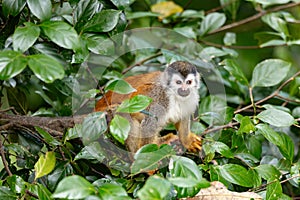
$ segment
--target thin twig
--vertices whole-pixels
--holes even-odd
[[[215,132],[226,128],[231,128],[239,124],[239,122],[231,122],[225,125],[219,126],[209,129],[205,130],[201,135],[201,136],[205,135],[209,133]]]
[[[134,63],[136,64],[130,66],[123,70],[122,74],[125,74],[132,69],[137,66],[141,66],[142,65],[146,62],[153,59],[154,58],[161,56],[162,54],[163,53],[159,52],[146,58],[142,60],[137,63]]]
[[[299,71],[297,72],[296,72],[293,76],[288,79],[277,88],[273,93],[266,97],[260,100],[253,104],[255,105],[253,106],[257,106],[262,103],[274,97],[279,95],[279,93],[282,89],[282,88],[295,79],[295,77],[299,76],[300,75],[300,71]],[[235,111],[234,114],[236,114],[248,109],[252,107],[253,107],[252,103],[251,105],[246,106]]]
[[[267,14],[270,13],[286,9],[300,5],[300,2],[293,2],[288,4],[282,5],[275,7],[272,8],[258,13],[254,15],[244,19],[237,22],[232,23],[221,27],[220,28],[210,32],[207,34],[210,35],[215,34],[224,31],[237,27],[255,20],[258,19]]]
[[[3,143],[2,145],[2,141],[0,138],[0,153],[2,161],[3,164],[5,169],[10,177],[11,176],[13,175],[9,168],[8,163],[5,157],[5,153]]]
[[[228,6],[233,3],[237,1],[238,0],[234,0],[227,2],[222,5],[219,6],[211,9],[205,12],[206,15],[210,13],[215,12],[219,10],[223,9],[227,6]]]

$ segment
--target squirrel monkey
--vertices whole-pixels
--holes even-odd
[[[199,96],[198,91],[200,83],[200,76],[195,66],[187,62],[177,61],[168,66],[163,72],[158,71],[124,78],[130,85],[136,89],[136,92],[126,95],[117,94],[112,92],[105,93],[105,98],[100,99],[96,104],[95,111],[104,111],[110,106],[114,107],[119,104],[124,100],[139,94],[145,95],[152,98],[152,102],[144,112],[123,115],[129,120],[131,127],[127,140],[125,141],[128,151],[135,152],[141,147],[146,144],[152,143],[160,145],[163,144],[168,144],[179,138],[180,142],[187,150],[195,152],[201,150],[201,138],[190,132],[190,118],[197,108],[199,101]],[[178,136],[171,133],[161,138],[159,133],[168,123],[174,123]],[[107,105],[107,101],[110,105]]]

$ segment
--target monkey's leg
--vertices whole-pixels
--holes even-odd
[[[187,117],[187,119],[184,119],[179,122],[175,124],[175,126],[178,132],[179,138],[179,139],[184,147],[188,150],[192,152],[196,152],[201,150],[202,142],[201,137],[198,136],[190,131],[190,121]]]

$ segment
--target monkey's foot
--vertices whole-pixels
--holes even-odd
[[[200,137],[193,133],[189,133],[188,138],[188,142],[190,143],[186,146],[184,147],[186,147],[188,151],[194,152],[198,152],[201,151],[202,147],[202,141],[201,137]]]

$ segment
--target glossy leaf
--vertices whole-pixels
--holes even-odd
[[[259,87],[268,87],[273,86],[281,82],[287,75],[289,71],[291,64],[282,60],[278,59],[268,59],[263,61],[256,65],[253,71],[251,83],[251,86],[254,87],[258,86]]]
[[[10,200],[14,200],[18,199],[17,195],[13,192],[12,192],[10,188],[5,186],[0,186],[0,199]]]
[[[281,172],[272,165],[266,164],[262,164],[264,165],[260,165],[254,168],[262,178],[268,181],[273,181],[279,179],[281,174],[279,173]]]
[[[82,199],[90,195],[95,193],[96,191],[93,185],[85,179],[82,177],[77,175],[73,175],[65,178],[61,181],[58,183],[57,187],[52,196],[52,198],[56,198],[75,199]]]
[[[215,141],[213,141],[203,145],[203,149],[204,149],[206,153],[213,153],[217,152],[221,154],[223,156],[229,158],[233,158],[234,155],[233,154],[230,150],[230,148],[225,144],[221,142]]]
[[[294,124],[295,123],[295,119],[288,113],[281,110],[272,108],[273,109],[268,109],[263,111],[257,115],[257,118],[263,121],[264,122],[277,127],[288,127]]]
[[[119,19],[119,16],[121,12],[116,10],[104,10],[99,13],[95,14],[92,19],[87,22],[83,28],[84,31],[87,32],[108,32],[114,29],[117,24]]]
[[[270,142],[278,146],[282,145],[283,143],[281,136],[271,128],[266,124],[259,124],[257,125],[256,126],[257,130],[258,128],[259,133],[260,133]]]
[[[77,5],[77,6],[74,11],[74,21],[76,30],[81,30],[82,26],[86,23],[98,12],[102,9],[102,5],[99,1],[95,0],[81,0]]]
[[[169,169],[171,174],[171,176],[168,180],[174,185],[175,189],[177,192],[177,197],[180,198],[184,197],[193,196],[198,193],[202,185],[202,174],[195,162],[188,158],[179,156],[174,156],[170,157],[172,158],[169,165]],[[183,182],[189,182],[188,185],[184,185]]]
[[[108,90],[110,90],[116,93],[123,94],[128,94],[136,91],[137,90],[133,88],[130,84],[125,81],[121,79],[119,80],[114,80],[108,83],[108,84],[105,89]]]
[[[243,167],[239,165],[235,164],[224,164],[226,165],[219,166],[218,169],[220,173],[221,176],[226,180],[230,182],[241,186],[248,187],[252,187],[254,184],[252,174]]]
[[[23,27],[17,27],[13,35],[13,47],[15,51],[19,51],[23,52],[30,48],[35,42],[38,38],[40,34],[40,28],[34,24],[29,22],[24,22],[25,26]]]
[[[101,147],[99,142],[97,141],[96,141],[87,145],[83,148],[81,150],[75,157],[74,160],[84,159],[89,160],[99,160],[97,161],[101,162],[105,159],[105,155],[102,148]]]
[[[107,129],[107,124],[105,114],[101,112],[96,112],[89,114],[84,120],[82,124],[81,136],[84,144],[87,145],[97,140]]]
[[[131,5],[129,4],[131,4],[136,0],[111,0],[112,3],[119,9],[123,10],[128,7]]]
[[[73,27],[66,23],[61,21],[44,21],[40,26],[46,36],[53,42],[59,46],[68,49],[76,49],[77,45],[79,44],[79,40],[77,32],[75,31]]]
[[[148,107],[148,106],[152,101],[153,100],[149,97],[142,95],[139,95],[135,96],[130,99],[128,99],[122,102],[122,104],[118,107],[117,112],[134,113],[142,111]]]
[[[11,15],[14,16],[18,15],[24,7],[26,3],[26,0],[3,0],[2,3],[2,10],[5,16]]]
[[[137,196],[142,200],[164,199],[167,196],[171,189],[171,185],[170,182],[161,177],[154,175],[155,176],[150,176],[147,180],[144,186],[137,192]]]
[[[62,144],[46,131],[39,127],[35,127],[35,128],[42,137],[44,138],[45,142],[46,142],[51,145],[54,146],[60,145]]]
[[[110,132],[114,138],[122,144],[124,144],[126,139],[127,139],[130,129],[130,125],[129,121],[125,118],[119,115],[115,115],[111,122],[110,123]]]
[[[98,189],[99,197],[102,199],[113,199],[118,200],[116,199],[128,200],[132,199],[128,196],[126,191],[122,186],[110,183],[105,183]]]
[[[243,84],[244,85],[249,85],[249,83],[247,79],[239,66],[237,66],[236,62],[234,60],[230,59],[226,59],[225,61],[225,65],[224,67],[232,76],[236,78],[236,80]]]
[[[149,171],[158,169],[159,166],[158,163],[163,161],[170,156],[175,154],[174,150],[169,146],[168,145],[164,145],[159,148],[156,144],[149,144],[144,146],[140,149],[138,151],[134,156],[135,160],[132,165],[131,170],[131,174],[136,174]]]
[[[292,163],[294,158],[294,152],[295,148],[294,147],[294,143],[290,136],[286,135],[288,134],[282,133],[280,135],[282,139],[281,140],[283,143],[279,146],[278,146],[280,151],[284,157]]]
[[[92,52],[96,54],[107,55],[114,55],[115,51],[115,45],[113,41],[107,36],[105,35],[94,34],[90,34],[84,33],[86,34],[83,34],[87,43],[88,49]]]
[[[225,14],[221,13],[214,12],[207,15],[201,23],[199,32],[200,34],[200,36],[202,36],[221,27],[225,22],[226,21],[226,17]]]
[[[43,1],[37,0],[27,0],[27,3],[30,10],[33,15],[34,15],[38,18],[43,21],[46,20],[50,19],[52,12],[52,5],[51,0],[41,0]]]
[[[64,69],[60,63],[56,60],[53,58],[46,55],[38,54],[34,55],[30,55],[28,58],[28,63],[29,67],[39,79],[47,83],[51,83],[57,79],[61,79],[63,78],[65,73]]]
[[[39,178],[48,174],[54,169],[56,163],[56,159],[55,154],[54,152],[47,152],[45,155],[45,156],[42,154],[37,162],[34,167],[36,173],[35,175],[35,179]]]
[[[6,80],[11,78],[17,75],[23,71],[26,68],[27,64],[27,60],[26,58],[22,53],[8,50],[9,51],[4,51],[0,52],[0,80]]]
[[[6,182],[7,180],[8,185],[9,185],[11,190],[16,193],[24,193],[26,187],[26,183],[20,176],[15,175],[7,177]]]
[[[278,181],[280,180],[277,180],[267,185],[266,200],[281,199],[282,193],[282,187],[280,182]]]

